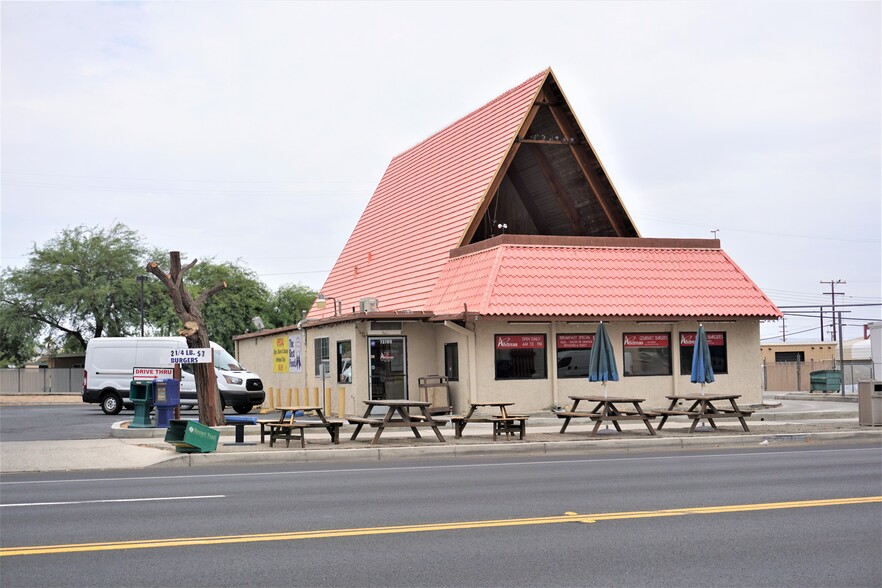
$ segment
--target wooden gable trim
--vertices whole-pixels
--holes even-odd
[[[585,147],[578,145],[570,145],[570,150],[576,161],[579,168],[586,179],[599,204],[619,237],[627,236],[618,217],[613,211],[610,199],[603,189],[600,179],[590,167],[590,163],[585,158]],[[566,120],[561,107],[557,106],[549,106],[549,110],[563,134],[571,137],[575,131]]]
[[[570,148],[580,168],[583,172],[592,190],[597,196],[600,204],[619,236],[624,237],[630,236],[623,229],[620,219],[611,214],[611,198],[615,198],[619,204],[624,215],[624,219],[635,234],[635,238],[640,238],[640,234],[619,194],[592,145],[579,120],[577,115],[573,110],[563,90],[551,70],[545,84],[550,77],[554,84],[562,102],[547,102],[549,110],[565,136],[574,136],[577,129],[585,140],[570,144]],[[602,191],[602,183],[596,172],[590,169],[590,165],[585,159],[586,152],[581,150],[586,150],[597,164],[609,184],[611,194]],[[563,114],[563,106],[570,113],[575,122],[575,127],[569,126]]]
[[[538,102],[544,97],[545,86],[551,71],[549,67],[533,99],[531,108],[527,112],[510,144],[507,152],[488,187],[484,193],[472,219],[463,234],[459,242],[460,246],[471,241],[480,226],[481,220],[487,211],[493,198],[496,194],[511,165],[520,146],[518,139],[522,138],[531,125],[539,111],[540,106]]]

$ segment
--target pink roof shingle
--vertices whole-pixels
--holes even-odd
[[[550,70],[545,70],[393,159],[322,288],[322,294],[344,301],[344,309],[356,304],[363,297],[377,297],[380,310],[422,310],[448,258],[450,250],[458,247],[481,201],[498,171]],[[323,310],[313,307],[309,319],[328,317],[333,313],[330,305]]]
[[[437,315],[455,315],[463,313],[465,304],[469,312],[486,316],[563,317],[571,316],[606,317],[741,317],[778,318],[781,312],[721,249],[645,247],[619,247],[512,245],[504,244],[450,259],[429,299],[428,308]]]

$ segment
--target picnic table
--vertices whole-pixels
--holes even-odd
[[[429,409],[431,402],[400,399],[392,399],[388,400],[368,400],[362,401],[368,406],[362,417],[346,417],[350,424],[355,424],[356,428],[350,439],[355,440],[365,424],[377,429],[370,445],[376,445],[386,428],[406,427],[411,429],[416,438],[422,438],[417,428],[424,427],[431,427],[440,442],[446,442],[438,428],[439,425],[444,425],[446,421],[435,418],[430,414]],[[373,410],[378,407],[386,408],[385,415],[381,418],[372,415]],[[420,415],[411,415],[409,411],[413,408],[419,409]]]
[[[343,423],[339,420],[331,420],[327,419],[321,406],[308,405],[300,406],[283,406],[275,407],[279,414],[278,419],[259,420],[261,439],[261,445],[265,440],[265,434],[268,430],[270,439],[269,444],[271,448],[277,438],[284,438],[288,447],[292,438],[300,439],[302,448],[305,448],[305,439],[304,432],[306,428],[323,428],[328,431],[332,443],[339,444],[339,430]],[[302,419],[298,420],[298,413],[302,416],[311,413],[315,418],[308,420]],[[298,434],[294,434],[296,430]]]
[[[689,432],[694,432],[699,421],[706,419],[714,430],[718,429],[714,420],[724,418],[738,418],[745,432],[750,431],[744,418],[753,414],[754,410],[746,410],[739,407],[736,402],[740,395],[732,394],[718,394],[712,395],[690,394],[688,395],[676,395],[666,396],[671,402],[667,409],[658,411],[661,416],[661,420],[657,426],[660,431],[670,416],[686,416],[692,419],[692,423]],[[677,404],[681,401],[693,403],[686,410],[678,409]],[[713,402],[721,402],[725,404],[728,400],[728,406],[716,406]]]
[[[605,422],[612,422],[618,432],[622,431],[618,421],[642,420],[651,435],[656,434],[649,420],[658,416],[656,412],[644,412],[640,405],[646,399],[638,398],[627,398],[617,397],[576,395],[568,397],[574,401],[570,410],[556,413],[559,418],[565,418],[560,434],[565,432],[571,420],[575,418],[589,418],[596,423],[590,435],[596,435],[601,424]],[[597,404],[589,411],[578,411],[578,404],[583,401]],[[616,405],[628,405],[632,407],[622,408]]]
[[[525,433],[525,423],[529,417],[525,415],[512,415],[507,412],[507,407],[512,406],[514,402],[472,402],[466,415],[451,417],[455,432],[455,438],[461,438],[463,430],[468,423],[483,422],[493,423],[493,440],[495,441],[500,434],[505,433],[507,439],[512,434],[519,434],[519,438],[523,440]],[[499,415],[474,415],[479,408],[494,407],[499,409]]]

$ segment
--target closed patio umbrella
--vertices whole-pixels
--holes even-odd
[[[694,347],[692,363],[691,383],[701,383],[701,393],[703,396],[705,384],[714,382],[714,376],[706,333],[704,327],[700,323],[696,336]]]
[[[589,381],[594,382],[598,381],[602,382],[604,396],[607,396],[606,381],[618,381],[619,378],[612,346],[604,324],[601,322],[598,326],[589,359]]]

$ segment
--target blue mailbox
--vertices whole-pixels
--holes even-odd
[[[174,417],[175,408],[180,404],[180,382],[174,379],[154,380],[154,403],[157,413],[156,426],[160,428],[168,428],[170,420]]]

